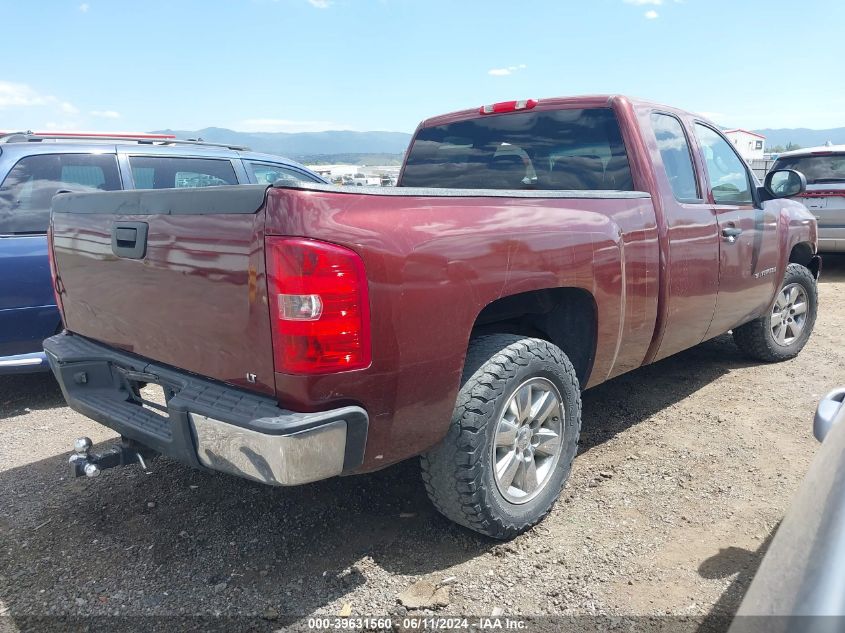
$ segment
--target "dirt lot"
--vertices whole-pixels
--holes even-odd
[[[815,335],[797,360],[765,367],[744,361],[727,335],[585,393],[583,445],[562,500],[542,525],[508,544],[497,544],[449,523],[432,511],[412,462],[369,476],[339,479],[292,489],[273,489],[226,476],[201,473],[160,458],[146,474],[136,467],[107,471],[98,480],[70,479],[66,462],[72,439],[83,434],[104,442],[112,433],[66,408],[51,376],[0,378],[0,499],[0,609],[6,626],[26,628],[27,616],[109,614],[134,615],[188,614],[262,616],[268,624],[315,614],[383,615],[404,612],[396,597],[421,578],[448,585],[448,603],[436,613],[488,615],[499,607],[506,614],[686,615],[713,625],[735,609],[817,447],[811,432],[812,413],[821,394],[845,379],[845,258],[828,257],[820,286],[821,304]]]

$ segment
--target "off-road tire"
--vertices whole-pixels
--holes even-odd
[[[576,372],[566,355],[556,346],[544,340],[505,334],[494,334],[474,338],[470,344],[452,422],[447,435],[441,443],[421,457],[422,477],[431,501],[440,513],[459,524],[496,539],[511,539],[540,522],[550,511],[569,475],[577,449],[581,425],[581,397]],[[559,391],[565,418],[561,436],[562,448],[559,459],[540,493],[527,503],[515,504],[505,499],[496,485],[492,462],[495,427],[504,408],[517,387],[532,377],[542,377],[552,382]]]
[[[777,342],[772,331],[772,315],[771,310],[764,316],[734,329],[733,338],[739,349],[749,358],[764,362],[779,362],[794,358],[804,347],[812,332],[817,313],[818,299],[817,283],[810,270],[800,264],[789,263],[780,289],[792,284],[800,284],[806,292],[808,305],[806,319],[800,335],[790,345],[782,345]]]

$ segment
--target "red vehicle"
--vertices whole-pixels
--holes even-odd
[[[595,96],[509,102],[428,119],[416,130],[397,188],[358,191],[330,186],[212,187],[204,190],[137,191],[58,195],[53,202],[52,249],[56,288],[67,331],[44,342],[48,357],[71,407],[120,432],[124,445],[96,456],[82,440],[72,460],[77,472],[95,475],[102,469],[156,451],[200,468],[232,473],[270,484],[298,484],[342,474],[364,473],[418,455],[433,504],[447,517],[495,538],[511,538],[543,518],[559,495],[577,449],[581,420],[580,391],[731,330],[741,350],[762,361],[786,360],[798,354],[810,335],[816,315],[816,223],[802,205],[784,198],[803,191],[805,180],[795,171],[772,172],[763,187],[715,125],[687,112],[622,97]],[[160,385],[165,402],[147,398],[145,385]]]

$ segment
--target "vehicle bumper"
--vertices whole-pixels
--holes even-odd
[[[23,354],[0,357],[0,375],[33,373],[49,371],[50,369],[46,354],[42,351]]]
[[[62,333],[44,341],[47,358],[68,403],[75,410],[156,451],[192,466],[225,472],[273,485],[298,485],[353,471],[362,463],[368,428],[368,416],[361,407],[352,406],[316,413],[298,413],[279,408],[274,400],[149,361],[72,334]],[[151,403],[138,397],[138,388],[149,383],[160,385],[164,389],[166,405],[158,412]]]
[[[818,252],[841,252],[845,251],[845,227],[826,227],[823,225],[818,225]]]

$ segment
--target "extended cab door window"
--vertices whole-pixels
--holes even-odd
[[[46,233],[49,221],[51,201],[56,192],[63,189],[77,191],[104,191],[119,190],[121,186],[116,154],[40,154],[25,157],[18,161],[0,185],[0,234],[33,234]]]
[[[725,204],[738,205],[753,204],[754,200],[752,190],[752,186],[745,163],[735,152],[731,145],[716,132],[707,126],[697,123],[695,127],[699,143],[704,156],[711,191],[716,204]]]
[[[701,201],[701,197],[693,163],[689,144],[680,121],[673,116],[660,113],[652,113],[652,124],[661,158],[675,198],[679,201]]]
[[[154,156],[130,156],[129,161],[136,189],[196,188],[201,187],[239,184],[231,160],[225,159],[191,158]]]
[[[256,183],[261,184],[272,184],[279,180],[295,183],[303,182],[310,183],[321,182],[304,173],[289,167],[274,164],[246,161],[248,171],[252,173]]]

